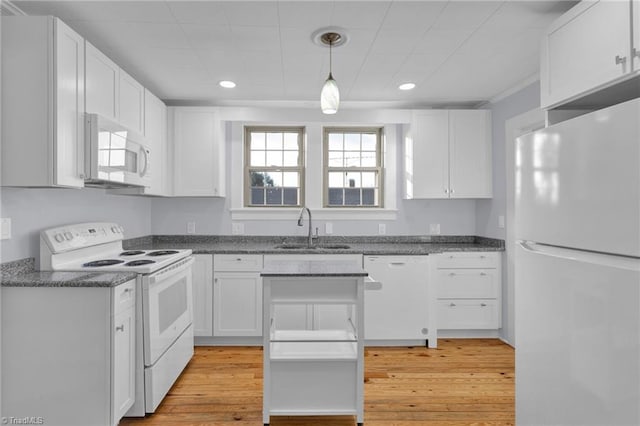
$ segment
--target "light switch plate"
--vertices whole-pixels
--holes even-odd
[[[325,233],[328,234],[332,234],[333,232],[333,226],[331,222],[326,222],[325,225]]]
[[[501,216],[498,216],[498,228],[505,228],[505,217],[503,215],[499,215]]]
[[[11,225],[11,218],[1,218],[0,221],[0,239],[4,240],[5,239],[11,239],[12,234]]]
[[[381,235],[385,235],[386,233],[386,224],[382,223],[378,224],[378,234]]]
[[[235,235],[243,235],[244,233],[244,224],[242,223],[233,222],[232,225],[232,234]]]
[[[439,235],[441,232],[440,228],[440,224],[439,223],[437,224],[430,224],[429,227],[429,233],[432,235]]]
[[[187,222],[187,234],[195,234],[196,230],[196,222]]]

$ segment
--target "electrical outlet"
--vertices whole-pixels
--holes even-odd
[[[332,234],[333,232],[333,226],[331,222],[326,222],[325,225],[325,233],[328,234]]]
[[[379,235],[385,235],[386,233],[386,224],[382,223],[378,224],[378,231]]]
[[[187,222],[187,234],[195,234],[196,230],[196,222]]]
[[[505,217],[503,215],[499,215],[501,216],[498,216],[498,228],[505,228]]]
[[[0,221],[0,239],[4,240],[5,239],[11,239],[12,234],[11,227],[11,218],[1,218]]]
[[[441,232],[440,228],[440,224],[439,223],[437,224],[430,224],[429,227],[429,233],[432,235],[439,235]]]
[[[244,233],[244,224],[242,223],[233,222],[232,225],[232,234],[237,235],[243,235]]]

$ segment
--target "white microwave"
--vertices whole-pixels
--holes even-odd
[[[143,187],[150,185],[150,149],[144,145],[142,136],[122,126],[96,114],[85,114],[85,141],[86,145],[85,160],[85,185],[89,186],[112,187],[135,186]]]

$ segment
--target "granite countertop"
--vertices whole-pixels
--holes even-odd
[[[264,267],[260,275],[263,277],[361,277],[368,276],[367,272],[353,262],[349,261],[316,261],[285,260],[281,261],[272,261],[265,263]]]
[[[35,271],[35,258],[29,258],[5,263],[0,266],[0,283],[2,287],[110,287],[114,287],[136,278],[137,274],[129,272],[116,273],[92,272]]]
[[[191,249],[194,254],[353,254],[376,255],[424,255],[456,251],[504,251],[504,240],[470,236],[427,236],[415,237],[407,236],[393,237],[389,236],[377,237],[321,237],[314,248],[306,248],[306,237],[228,236],[203,236],[168,235],[162,236],[144,237],[125,241],[125,249]],[[299,248],[277,248],[283,244],[288,246],[295,245],[302,246]],[[349,246],[344,248],[326,248],[326,246]]]

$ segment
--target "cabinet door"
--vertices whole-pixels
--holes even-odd
[[[84,65],[84,39],[57,18],[55,22],[56,46],[55,71],[55,118],[56,122],[54,159],[54,184],[61,186],[84,187],[84,113],[85,109],[84,100],[84,78],[85,74]]]
[[[223,143],[220,136],[220,123],[215,112],[210,109],[186,108],[177,107],[170,109],[172,117],[172,138],[171,143],[173,152],[174,196],[224,196],[224,156]]]
[[[364,258],[364,268],[375,281],[380,284],[365,285],[364,307],[365,323],[365,338],[382,340],[391,339],[425,339],[428,327],[428,307],[429,303],[428,284],[428,256],[369,256]]]
[[[630,1],[611,1],[601,0],[599,1],[583,1],[570,10],[553,23],[547,32],[543,41],[541,63],[541,103],[543,108],[548,108],[601,87],[623,76],[630,71],[631,63],[629,56],[631,48],[630,17]]]
[[[632,51],[633,61],[632,67],[635,72],[640,71],[640,0],[632,0],[632,10],[633,14],[632,21],[632,31],[634,38],[632,42],[634,51]]]
[[[91,113],[96,113],[116,122],[118,121],[119,69],[118,65],[116,64],[91,44],[85,41],[85,57],[86,71],[85,84],[86,112]]]
[[[144,87],[128,74],[124,70],[120,69],[119,74],[119,104],[118,108],[119,112],[119,123],[129,129],[142,135],[144,134]]]
[[[442,110],[414,112],[411,125],[411,137],[405,140],[405,186],[406,198],[448,198],[449,186],[449,176],[448,111]]]
[[[117,315],[113,318],[113,325],[112,382],[113,420],[110,424],[116,424],[134,403],[135,395],[135,334],[134,311],[133,306]]]
[[[213,332],[214,336],[262,336],[262,281],[259,273],[251,272],[215,272],[214,283],[214,311]]]
[[[213,336],[213,262],[212,255],[194,255],[195,261],[192,271],[193,271],[193,320],[194,336]]]
[[[449,136],[450,198],[490,198],[492,194],[492,169],[491,114],[489,110],[455,110],[449,112]]]
[[[165,183],[168,173],[166,148],[167,150],[166,137],[167,130],[166,121],[167,107],[161,100],[145,89],[145,111],[144,118],[145,128],[144,130],[146,143],[151,150],[150,174],[151,178],[150,186],[144,190],[145,194],[156,195],[166,195]]]

